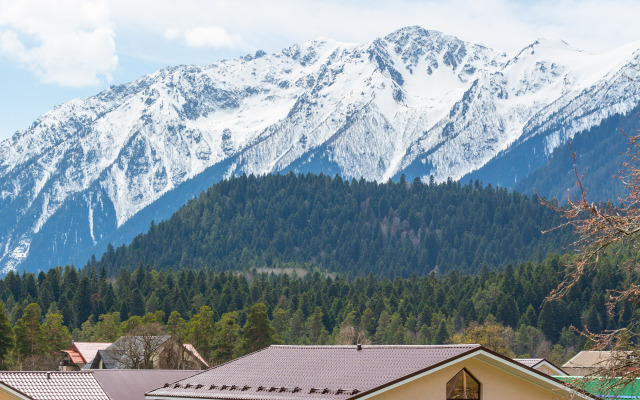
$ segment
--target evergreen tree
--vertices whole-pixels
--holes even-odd
[[[276,342],[276,338],[274,337],[275,331],[269,320],[266,307],[264,303],[257,303],[251,306],[245,325],[242,330],[242,338],[238,348],[240,356],[262,349]]]
[[[199,313],[193,316],[186,326],[187,336],[187,340],[196,347],[203,357],[207,360],[211,360],[212,341],[215,333],[215,325],[213,317],[213,312],[209,306],[202,306]]]
[[[0,303],[0,368],[4,369],[6,362],[6,357],[11,349],[13,349],[14,345],[14,338],[13,331],[1,301]]]
[[[49,313],[46,317],[42,327],[42,331],[44,342],[45,351],[50,354],[67,348],[71,342],[71,336],[67,327],[63,325],[63,318],[61,314]]]
[[[77,290],[74,297],[73,304],[74,326],[78,327],[90,317],[92,309],[91,304],[90,280],[85,275],[80,281],[77,287]]]
[[[450,339],[446,324],[444,320],[441,320],[440,324],[439,324],[435,335],[433,339],[433,344],[446,344],[450,342]]]
[[[215,325],[215,334],[213,340],[213,347],[216,361],[220,363],[230,361],[234,356],[240,335],[241,328],[237,322],[237,312],[224,313],[221,318]]]
[[[18,353],[22,360],[29,356],[34,355],[43,354],[46,349],[43,338],[42,326],[40,325],[41,311],[40,306],[36,303],[30,303],[25,309],[22,317],[16,323],[14,328],[15,340],[15,346]]]
[[[508,326],[513,328],[517,325],[519,313],[517,307],[515,300],[510,293],[507,292],[502,294],[498,300],[498,304],[497,308],[496,315],[497,320]]]

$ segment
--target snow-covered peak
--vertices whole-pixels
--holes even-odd
[[[514,56],[435,31],[415,26],[401,29],[363,44],[350,44],[322,38],[289,47],[270,55],[261,50],[236,59],[218,61],[204,66],[186,65],[167,67],[126,84],[113,86],[87,99],[72,100],[43,115],[28,128],[0,144],[0,221],[11,221],[0,225],[0,266],[15,267],[29,255],[33,240],[80,251],[82,239],[96,245],[170,191],[207,174],[207,184],[232,174],[277,172],[287,170],[339,173],[347,177],[386,180],[409,170],[412,176],[434,176],[439,180],[459,177],[484,165],[519,139],[553,119],[556,130],[576,98],[587,93],[605,93],[598,97],[603,109],[625,111],[635,100],[635,92],[618,79],[624,67],[638,62],[638,48],[628,47],[600,57],[577,50],[559,40],[538,40]],[[56,234],[70,211],[77,210],[65,234]],[[582,127],[599,123],[600,114],[593,111]],[[548,141],[552,150],[563,138]]]

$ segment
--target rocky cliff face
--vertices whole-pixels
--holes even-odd
[[[410,26],[363,45],[349,45],[321,39],[268,55],[263,52],[207,65],[170,67],[86,99],[67,102],[46,113],[25,130],[0,144],[0,266],[3,270],[21,268],[34,271],[72,262],[83,263],[93,253],[103,253],[107,242],[124,243],[147,228],[150,221],[166,218],[188,199],[216,181],[233,174],[264,174],[284,171],[338,173],[346,177],[385,180],[404,174],[411,178],[458,179],[478,172],[485,180],[507,186],[535,170],[556,147],[613,114],[626,114],[640,103],[640,85],[628,78],[639,75],[640,47],[628,47],[599,57],[581,52],[560,41],[537,40],[514,57],[434,31]]]

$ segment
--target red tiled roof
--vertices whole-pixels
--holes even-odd
[[[354,346],[273,346],[174,383],[167,383],[164,387],[151,391],[147,395],[156,396],[230,399],[261,399],[286,400],[311,398],[320,400],[328,398],[342,400],[378,387],[478,349],[479,345],[405,346],[363,346],[360,351]]]
[[[110,346],[113,343],[99,342],[73,342],[71,346],[70,350],[74,350],[78,352],[81,356],[85,364],[91,362],[96,355],[99,350],[103,350]]]
[[[11,372],[0,372],[0,383],[1,383],[33,400],[108,400],[109,398],[96,380],[91,372],[36,372],[15,371]]]
[[[78,352],[71,350],[62,350],[58,352],[61,353],[67,353],[69,356],[72,362],[76,364],[81,364],[85,363],[82,357]]]

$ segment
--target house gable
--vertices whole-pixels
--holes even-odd
[[[481,385],[481,399],[510,399],[537,400],[567,398],[581,398],[585,399],[592,398],[569,388],[554,378],[546,377],[541,373],[512,362],[508,362],[486,350],[482,349],[401,380],[353,397],[350,399],[395,400],[446,400],[446,383],[462,370],[466,369]]]

